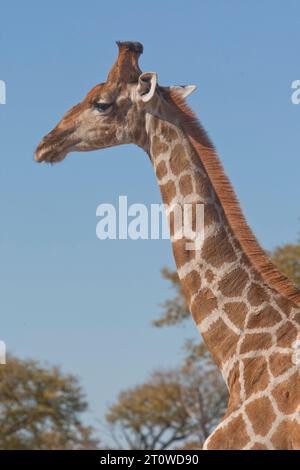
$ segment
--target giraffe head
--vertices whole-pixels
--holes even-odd
[[[135,42],[118,42],[119,52],[118,58],[109,73],[106,82],[96,85],[81,102],[68,111],[55,128],[41,140],[34,157],[36,161],[54,163],[63,160],[67,154],[73,151],[90,151],[123,144],[134,143],[142,146],[145,139],[145,121],[147,113],[153,113],[167,105],[165,98],[167,91],[173,89],[184,98],[194,90],[196,86],[170,87],[159,87],[157,83],[157,75],[153,72],[142,73],[138,64],[138,59],[143,50],[142,44]]]

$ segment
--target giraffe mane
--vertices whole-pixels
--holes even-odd
[[[176,112],[180,125],[200,159],[213,185],[220,202],[222,206],[226,217],[233,231],[246,255],[268,285],[293,302],[295,305],[300,306],[300,292],[292,282],[285,276],[275,266],[261,246],[253,233],[246,220],[235,192],[215,149],[206,132],[199,121],[196,115],[182,98],[174,91],[170,90],[166,98],[172,102],[176,108]]]

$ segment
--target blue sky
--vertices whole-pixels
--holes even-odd
[[[299,153],[300,107],[291,103],[291,82],[300,78],[298,50],[300,31],[300,3],[296,0],[283,1],[270,0],[243,2],[236,0],[168,1],[146,4],[140,1],[113,2],[56,0],[19,2],[1,1],[0,58],[0,79],[7,83],[7,104],[0,107],[0,199],[1,221],[0,246],[0,279],[1,339],[6,341],[8,349],[19,357],[29,357],[57,364],[80,377],[91,405],[87,419],[91,422],[101,417],[107,404],[112,402],[120,390],[144,380],[154,368],[174,366],[180,361],[183,338],[197,336],[191,320],[185,328],[158,330],[151,326],[151,320],[160,315],[160,305],[171,293],[167,283],[161,279],[160,270],[163,266],[174,267],[169,241],[99,241],[96,237],[96,208],[101,202],[115,203],[120,195],[127,195],[129,203],[160,203],[160,196],[149,161],[140,149],[129,146],[86,154],[74,154],[58,166],[37,165],[33,161],[33,153],[41,137],[55,125],[66,110],[82,99],[92,86],[104,80],[117,55],[116,40],[139,40],[145,45],[140,64],[144,71],[157,71],[161,85],[196,83],[199,89],[188,99],[214,142],[235,188],[249,222],[264,247],[270,249],[279,244],[296,239],[300,224]]]

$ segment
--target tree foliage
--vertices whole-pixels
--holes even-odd
[[[272,260],[284,274],[294,282],[296,286],[300,289],[300,237],[298,242],[294,244],[286,244],[282,246],[276,248],[271,254]]]
[[[0,367],[0,450],[11,449],[85,449],[97,447],[97,441],[93,436],[93,430],[89,427],[82,424],[81,415],[87,408],[87,404],[80,386],[76,378],[71,375],[65,375],[56,367],[46,368],[39,365],[36,361],[28,360],[20,360],[10,356],[6,364]]]
[[[123,392],[119,396],[117,402],[110,407],[106,417],[107,421],[110,425],[112,435],[118,448],[163,450],[173,448],[201,448],[205,440],[224,414],[227,400],[227,389],[207,350],[203,344],[197,349],[197,360],[193,360],[194,346],[188,345],[189,354],[183,366],[179,370],[161,371],[154,373],[146,383]]]
[[[184,364],[181,370],[181,374],[183,386],[182,388],[184,401],[184,406],[190,416],[196,424],[193,442],[198,442],[198,445],[202,445],[206,439],[217,425],[225,413],[228,399],[228,391],[223,379],[210,354],[205,346],[202,342],[196,344],[191,340],[186,343],[187,356]]]
[[[187,412],[182,405],[182,399],[181,388],[174,372],[156,372],[151,376],[150,381],[136,387],[120,393],[117,403],[111,406],[106,417],[111,426],[111,432],[118,446],[127,447],[130,449],[164,449],[169,448],[172,443],[184,440],[190,436],[193,430],[193,425]]]
[[[171,287],[175,292],[174,297],[165,301],[162,307],[163,315],[158,319],[153,321],[153,325],[157,327],[176,325],[180,324],[181,322],[190,317],[190,313],[186,304],[181,286],[178,275],[176,271],[172,271],[167,268],[162,268],[162,277],[171,283]]]

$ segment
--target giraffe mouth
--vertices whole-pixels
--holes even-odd
[[[68,152],[64,151],[65,152],[58,152],[53,149],[37,149],[37,150],[34,157],[36,162],[41,163],[57,163],[63,160],[66,156]]]
[[[56,163],[62,161],[66,156],[80,141],[74,138],[74,128],[65,130],[61,130],[58,128],[54,128],[50,133],[45,136],[39,144],[36,150],[34,158],[36,162],[41,163],[43,162],[48,163]]]

